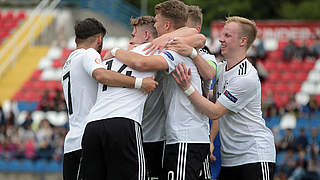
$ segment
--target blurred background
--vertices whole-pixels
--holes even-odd
[[[107,49],[114,47],[127,48],[131,30],[129,23],[130,16],[137,17],[143,15],[154,15],[153,9],[155,4],[164,1],[156,0],[151,1],[145,0],[33,0],[0,0],[0,179],[30,180],[37,179],[42,180],[61,179],[64,136],[68,130],[68,118],[60,81],[61,77],[61,69],[70,52],[75,49],[73,26],[76,21],[89,17],[94,17],[103,22],[108,32],[104,40],[103,56]],[[277,150],[277,164],[275,180],[316,180],[320,179],[320,157],[319,153],[320,137],[320,26],[320,0],[268,0],[264,1],[248,0],[197,0],[184,0],[186,4],[198,5],[203,9],[204,21],[202,32],[207,36],[207,45],[209,49],[218,59],[222,60],[220,53],[219,35],[223,27],[223,21],[225,17],[235,15],[243,16],[256,21],[259,31],[257,39],[249,50],[248,55],[258,71],[262,86],[262,107],[267,126],[273,131]]]

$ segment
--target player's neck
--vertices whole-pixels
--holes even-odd
[[[86,49],[86,50],[90,48],[96,49],[94,48],[96,47],[90,44],[82,43],[83,44],[78,44],[76,49]]]
[[[246,58],[246,54],[240,53],[242,54],[236,54],[230,57],[229,57],[226,59],[227,63],[227,70],[229,70],[238,64]]]

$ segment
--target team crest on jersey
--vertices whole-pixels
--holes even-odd
[[[101,60],[98,58],[97,57],[94,61],[96,62],[94,63],[101,64]]]
[[[172,60],[173,61],[174,61],[174,57],[173,56],[170,52],[166,51],[163,51],[164,54],[168,56],[168,58]]]
[[[232,95],[229,91],[225,90],[224,95],[230,100],[235,103],[236,103],[238,99]]]

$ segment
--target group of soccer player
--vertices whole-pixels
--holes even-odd
[[[74,27],[77,47],[69,56],[63,68],[62,84],[68,109],[70,129],[65,139],[64,150],[63,176],[64,180],[79,179],[142,180],[146,179],[181,180],[211,179],[209,164],[209,157],[212,152],[212,142],[219,126],[220,133],[222,166],[219,179],[224,180],[242,179],[247,180],[272,180],[275,166],[275,150],[272,133],[265,125],[261,110],[261,86],[256,70],[246,58],[246,52],[256,37],[257,29],[253,21],[240,17],[228,17],[220,38],[222,54],[226,60],[219,62],[203,48],[206,38],[201,34],[202,16],[200,7],[185,4],[178,0],[169,0],[155,5],[155,17],[144,16],[131,19],[132,32],[128,50],[114,48],[102,59],[100,55],[106,30],[100,22],[93,18],[88,18],[77,23]],[[215,87],[213,91],[209,91],[211,79],[215,79]],[[209,126],[209,118],[213,120],[211,132]],[[209,101],[210,97],[214,97],[214,101]]]

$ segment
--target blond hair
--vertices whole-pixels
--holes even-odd
[[[203,16],[202,11],[199,6],[189,5],[188,8],[188,20],[189,18],[192,22],[194,27],[195,26],[200,26],[201,28],[203,20]]]
[[[157,37],[157,32],[154,26],[155,22],[155,18],[152,16],[140,16],[142,17],[132,18],[131,16],[130,20],[130,24],[132,27],[139,26],[143,26],[150,31],[154,39],[155,38]]]
[[[155,14],[159,14],[165,18],[166,18],[172,21],[174,30],[185,26],[188,17],[187,14],[187,6],[182,2],[178,0],[169,0],[164,2],[163,2],[156,5],[155,8]]]
[[[238,23],[241,27],[240,37],[241,36],[247,37],[247,49],[251,46],[256,37],[257,33],[257,29],[256,24],[255,22],[246,18],[241,17],[237,16],[233,16],[231,17],[227,17],[225,22],[226,24],[232,22]]]

